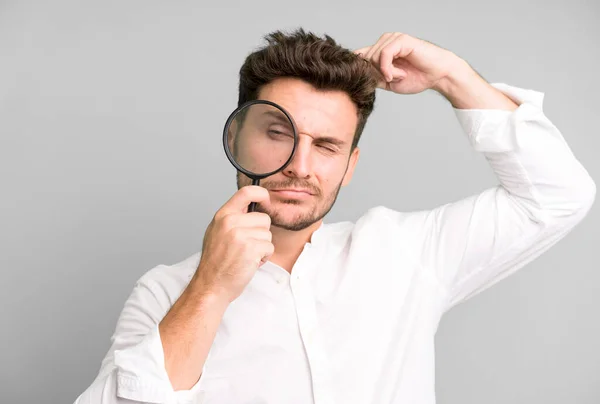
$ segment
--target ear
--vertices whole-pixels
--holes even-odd
[[[347,169],[342,182],[342,186],[345,186],[350,183],[351,180],[353,175],[354,171],[356,165],[360,154],[360,150],[358,146],[354,148],[354,149],[351,153],[348,164]]]

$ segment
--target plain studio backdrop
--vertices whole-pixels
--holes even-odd
[[[237,102],[238,69],[248,53],[263,44],[262,37],[271,30],[303,27],[319,34],[328,33],[349,49],[371,45],[386,31],[399,31],[428,40],[456,52],[488,80],[545,92],[544,109],[596,182],[600,181],[598,114],[599,109],[600,7],[598,1],[430,1],[304,2],[180,1],[4,1],[0,1],[0,263],[1,267],[0,398],[1,403],[71,403],[95,378],[124,302],[139,277],[157,264],[173,264],[199,251],[205,229],[213,214],[235,191],[235,171],[226,159],[221,143],[223,124]],[[498,403],[600,403],[600,338],[599,211],[597,202],[585,220],[554,248],[516,274],[446,314],[437,333],[437,393],[439,404]],[[352,183],[343,190],[326,221],[355,220],[369,208],[380,204],[399,210],[427,209],[479,192],[498,183],[483,157],[471,149],[447,101],[432,91],[410,96],[379,92],[375,109],[361,141],[361,157]]]

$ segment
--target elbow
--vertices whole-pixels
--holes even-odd
[[[545,193],[543,197],[536,199],[534,203],[529,205],[529,212],[531,217],[537,222],[556,225],[560,227],[571,227],[577,224],[586,217],[594,203],[596,198],[596,185],[593,179],[587,173],[583,176],[578,176],[576,181],[571,182],[568,186],[556,187],[553,193]]]
[[[578,213],[585,215],[589,212],[595,201],[596,197],[596,184],[594,180],[587,174],[585,178],[582,182],[578,188],[577,194],[579,203],[578,204]]]
[[[587,173],[584,177],[575,184],[568,188],[569,195],[567,197],[568,203],[559,215],[565,220],[573,225],[577,224],[586,217],[594,203],[596,198],[596,185],[594,181]]]

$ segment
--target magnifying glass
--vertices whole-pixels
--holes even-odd
[[[296,125],[292,117],[284,108],[273,102],[265,100],[254,100],[241,105],[232,112],[226,122],[223,133],[223,143],[226,155],[237,170],[252,179],[252,185],[259,185],[260,180],[283,170],[291,161],[296,149],[298,138]],[[254,212],[256,208],[256,202],[252,202],[247,211]]]

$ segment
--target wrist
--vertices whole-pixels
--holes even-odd
[[[450,63],[448,70],[448,74],[436,82],[432,88],[443,96],[456,108],[468,108],[467,104],[479,90],[477,89],[487,84],[470,66],[467,62],[457,57]]]
[[[219,318],[223,316],[227,309],[230,303],[229,297],[223,293],[218,293],[217,291],[204,289],[197,285],[190,284],[188,288],[184,293],[188,294],[188,299],[184,299],[196,308],[197,312],[206,314],[208,313]]]
[[[200,301],[203,306],[213,307],[217,309],[220,308],[224,310],[229,304],[231,300],[229,295],[225,289],[216,286],[202,278],[200,275],[203,271],[199,268],[198,269],[192,278],[186,290],[188,294],[193,295],[196,299]]]
[[[518,104],[491,85],[473,69],[470,66],[466,61],[459,59],[449,70],[449,74],[435,84],[432,88],[444,96],[452,105],[456,109],[492,109],[497,110],[512,111],[518,108]]]

